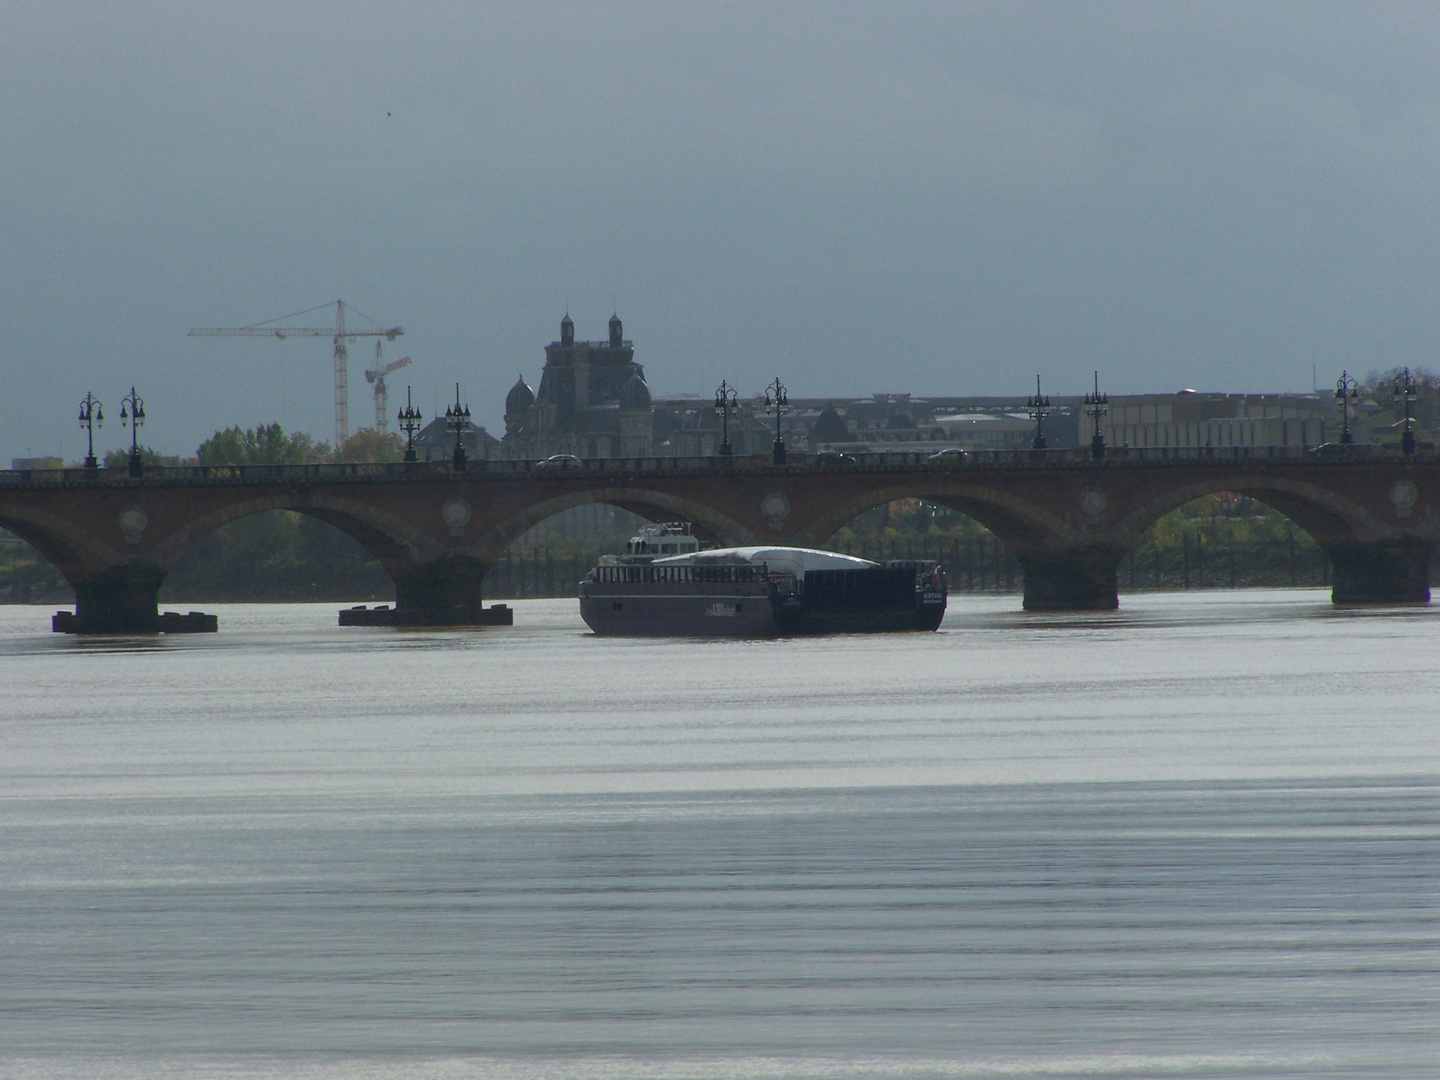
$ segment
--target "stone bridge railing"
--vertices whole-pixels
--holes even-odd
[[[883,472],[921,467],[943,469],[1052,469],[1057,467],[1212,466],[1218,463],[1247,464],[1389,462],[1437,463],[1440,454],[1430,449],[1405,457],[1397,447],[1327,444],[1323,447],[1265,446],[1110,448],[1102,460],[1094,460],[1088,448],[969,450],[964,457],[917,451],[892,451],[852,454],[853,462],[812,461],[807,455],[792,453],[788,464],[775,467],[768,454],[725,459],[713,456],[578,459],[562,466],[526,459],[485,459],[468,461],[460,475],[477,479],[527,478],[563,476],[661,476],[681,474],[797,475]],[[308,481],[312,482],[434,480],[458,475],[449,461],[418,462],[171,466],[145,466],[142,481],[183,484],[247,481]],[[0,471],[0,487],[99,482],[134,482],[124,470],[73,468]]]

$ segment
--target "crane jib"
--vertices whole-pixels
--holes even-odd
[[[340,448],[349,435],[348,410],[348,362],[346,342],[353,339],[370,337],[387,339],[393,341],[404,333],[403,328],[399,326],[379,330],[357,331],[346,327],[344,302],[334,301],[336,320],[334,327],[285,327],[255,325],[238,328],[191,328],[188,336],[274,337],[283,340],[289,337],[330,337],[333,341],[335,425],[335,447]],[[314,308],[281,317],[271,322],[303,316],[320,309]]]
[[[361,337],[384,337],[392,341],[404,334],[403,328],[398,326],[387,329],[371,331],[354,331],[347,329],[341,334],[337,335],[335,327],[317,328],[191,328],[186,336],[256,336],[285,338],[291,336],[311,336],[356,338]]]

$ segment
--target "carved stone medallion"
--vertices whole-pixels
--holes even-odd
[[[144,509],[137,505],[132,505],[121,510],[118,516],[118,524],[127,543],[138,544],[143,533],[148,525],[148,515]]]
[[[782,531],[790,506],[788,498],[783,492],[772,492],[765,495],[761,501],[760,508],[766,519],[768,527],[773,531]]]
[[[1402,478],[1394,482],[1390,489],[1389,498],[1395,508],[1398,517],[1405,518],[1409,516],[1418,498],[1418,489],[1412,480]]]
[[[443,504],[441,511],[441,516],[451,535],[457,537],[462,535],[466,525],[471,517],[472,511],[467,501],[459,497],[452,497]]]
[[[1108,504],[1108,499],[1103,491],[1093,488],[1087,488],[1080,492],[1078,498],[1079,508],[1089,524],[1093,526],[1104,512]]]

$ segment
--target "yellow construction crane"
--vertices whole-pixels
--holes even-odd
[[[346,305],[340,300],[333,302],[336,309],[335,327],[305,327],[273,326],[274,323],[331,307],[330,303],[242,328],[191,328],[187,336],[223,336],[227,337],[256,336],[275,337],[283,339],[288,337],[333,336],[334,355],[335,436],[337,449],[348,436],[348,360],[346,346],[347,340],[363,337],[385,338],[391,341],[404,334],[400,326],[376,330],[353,330],[346,327]],[[363,318],[370,319],[361,312]]]
[[[386,375],[411,364],[411,358],[407,356],[395,361],[382,365],[382,343],[377,340],[375,347],[375,367],[364,372],[367,381],[374,384],[375,429],[383,435],[388,429],[388,393],[385,381]]]

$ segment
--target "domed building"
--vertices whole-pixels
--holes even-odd
[[[535,394],[521,375],[506,396],[504,419],[507,437],[513,434],[518,435],[530,421],[536,401]]]
[[[650,456],[653,442],[654,406],[642,366],[634,361],[634,344],[624,339],[622,320],[614,313],[608,323],[607,341],[576,341],[574,323],[567,311],[560,325],[560,338],[545,347],[545,361],[538,392],[532,392],[522,376],[507,394],[505,405],[506,432],[502,452],[506,457],[538,459],[561,453],[587,458]]]
[[[652,407],[652,396],[642,374],[636,371],[630,377],[621,388],[618,401],[622,411],[650,411]]]

